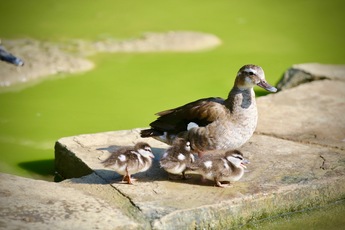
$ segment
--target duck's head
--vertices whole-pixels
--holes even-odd
[[[152,152],[152,150],[149,144],[148,144],[144,142],[138,142],[135,146],[135,150],[141,155],[146,158],[154,158],[154,156]]]
[[[265,75],[263,69],[259,66],[251,64],[243,66],[238,72],[237,75],[235,82],[236,87],[240,89],[248,89],[252,88],[256,85],[268,91],[272,92],[276,92],[278,90],[277,89],[269,84],[265,79]]]
[[[250,162],[244,158],[242,153],[241,152],[237,150],[232,150],[234,151],[229,151],[225,153],[225,158],[226,156],[227,161],[231,162],[235,167],[240,168],[246,168],[245,164],[247,164]]]

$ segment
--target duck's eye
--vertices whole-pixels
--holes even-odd
[[[143,148],[147,151],[152,152],[151,148],[149,147],[148,147]]]
[[[252,71],[248,72],[249,75],[254,75],[254,72],[250,72]]]
[[[235,158],[242,160],[244,159],[240,156],[235,156]]]

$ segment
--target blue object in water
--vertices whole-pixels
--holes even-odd
[[[24,61],[8,52],[6,50],[1,44],[0,47],[0,60],[6,62],[13,64],[17,66],[22,66],[24,65]]]

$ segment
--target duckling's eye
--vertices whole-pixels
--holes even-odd
[[[152,152],[151,148],[147,147],[145,147],[145,150],[151,152]]]
[[[250,72],[252,71],[248,72],[249,75],[254,75],[254,72]]]

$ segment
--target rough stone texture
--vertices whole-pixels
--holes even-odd
[[[319,80],[327,79],[334,80],[345,81],[345,65],[324,64],[316,63],[306,63],[302,64],[295,64],[285,72],[280,80],[276,86],[278,90],[282,90],[295,87],[303,83]]]
[[[260,119],[258,123],[257,132],[260,133],[305,143],[312,143],[317,145],[334,147],[345,150],[345,81],[327,80],[321,80],[319,81],[314,81],[308,84],[303,84],[291,89],[267,96],[259,99],[258,107]]]
[[[139,226],[138,222],[132,220],[125,215],[117,208],[114,205],[80,190],[68,187],[62,183],[58,184],[54,183],[23,178],[1,173],[0,176],[1,185],[0,190],[0,229],[96,229],[116,229],[120,228],[127,229],[137,229]],[[99,178],[93,182],[99,182]],[[114,191],[109,191],[110,195]]]
[[[345,96],[343,76],[338,79],[315,81],[257,99],[259,111],[259,121],[256,133],[241,149],[251,163],[242,179],[229,188],[224,189],[213,186],[213,182],[201,183],[199,175],[193,174],[191,179],[170,181],[165,171],[159,168],[158,161],[167,145],[150,138],[146,139],[139,138],[139,129],[83,135],[63,138],[57,141],[55,147],[56,169],[60,174],[68,179],[58,184],[21,179],[11,176],[4,176],[7,182],[2,184],[0,191],[4,197],[16,191],[10,198],[1,198],[2,225],[32,228],[48,223],[54,223],[56,227],[78,224],[83,217],[90,225],[82,225],[87,229],[98,227],[104,229],[124,228],[155,229],[188,229],[227,228],[272,215],[322,205],[345,198],[345,112],[344,100]],[[111,151],[119,146],[132,145],[139,141],[147,141],[153,148],[155,158],[152,168],[145,172],[134,175],[139,180],[133,185],[119,183],[121,177],[110,169],[102,167],[101,161],[107,157]],[[51,213],[48,205],[50,196],[57,197],[56,204],[62,206]],[[88,207],[80,210],[78,200]],[[97,216],[88,217],[90,209]],[[109,221],[99,222],[98,215],[104,219]],[[48,190],[40,189],[49,185]],[[32,202],[26,199],[30,195]],[[26,221],[39,219],[43,221]],[[103,205],[102,210],[96,208]],[[26,210],[34,210],[27,214]],[[63,207],[68,202],[68,208]],[[23,195],[29,191],[29,195]]]

